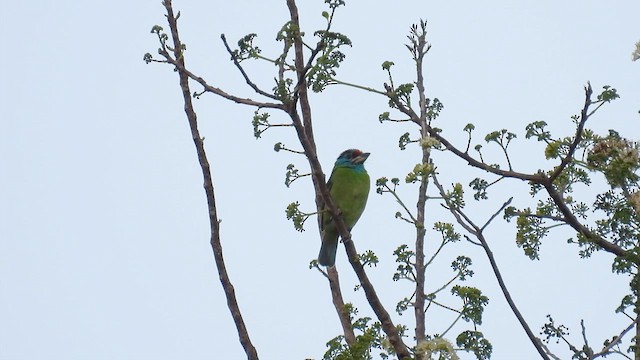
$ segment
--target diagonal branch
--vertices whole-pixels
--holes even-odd
[[[286,105],[286,110],[292,120],[302,146],[305,151],[310,165],[314,186],[316,190],[316,203],[320,212],[320,204],[326,204],[326,209],[332,217],[341,236],[350,262],[360,282],[369,303],[380,322],[383,330],[387,336],[399,359],[410,359],[411,355],[403,341],[389,314],[382,304],[359,259],[358,254],[349,232],[338,212],[336,205],[329,193],[317,154],[315,142],[313,137],[311,111],[307,91],[305,65],[303,49],[304,45],[299,31],[293,38],[295,58],[294,60],[297,74],[298,82],[293,102]],[[296,29],[300,29],[298,9],[294,0],[286,0],[290,15],[291,22]],[[299,101],[302,117],[298,114],[296,106]]]
[[[536,183],[540,183],[545,179],[542,173],[531,174],[521,173],[516,171],[504,170],[497,168],[474,158],[468,152],[460,150],[451,143],[430,125],[426,124],[426,128],[429,135],[439,141],[445,148],[453,153],[460,158],[466,161],[469,165],[503,177],[514,178],[526,181],[530,181]],[[420,116],[412,109],[403,104],[396,94],[393,88],[385,83],[386,95],[394,106],[401,112],[410,117],[411,121],[416,122],[420,127]]]
[[[565,202],[562,196],[553,186],[553,179],[542,172],[541,171],[533,174],[519,173],[521,172],[503,170],[485,163],[474,158],[466,152],[462,152],[441,135],[438,131],[434,130],[431,126],[426,125],[430,136],[436,139],[450,151],[460,158],[466,161],[469,165],[503,177],[513,178],[531,182],[537,184],[543,185],[549,195],[565,218],[568,225],[604,250],[618,256],[623,257],[628,254],[623,248],[603,238],[590,230],[579,221]],[[413,122],[419,123],[420,117],[410,108],[403,104],[389,85],[385,84],[387,95],[395,107],[403,113],[409,116]],[[588,118],[589,114],[585,113],[588,109],[586,104],[590,103],[591,89],[590,84],[586,88],[586,96],[584,112],[584,122]],[[582,130],[578,129],[577,134],[581,134]]]
[[[485,228],[509,205],[510,205],[513,199],[513,197],[510,197],[496,212],[492,215],[480,229],[480,231],[484,231]]]
[[[447,207],[461,225],[466,228],[470,227],[474,230],[470,233],[480,241],[481,245],[485,252],[489,261],[500,288],[509,306],[527,335],[530,341],[534,346],[542,358],[546,360],[550,360],[541,343],[535,335],[519,310],[510,293],[503,278],[491,249],[483,234],[483,229],[474,224],[463,212],[452,203],[446,195],[446,191],[438,181],[434,173],[432,177],[435,185],[444,199]],[[461,222],[460,214],[464,217],[467,223]],[[509,199],[501,208],[508,206]]]
[[[237,329],[240,341],[249,360],[258,360],[257,352],[251,341],[237,302],[233,285],[230,280],[225,266],[220,238],[219,227],[220,223],[217,216],[215,196],[210,167],[204,147],[203,140],[199,133],[196,114],[193,108],[191,93],[189,86],[189,76],[184,70],[184,59],[181,55],[181,42],[178,34],[177,21],[172,8],[171,0],[164,0],[163,5],[165,6],[174,46],[174,55],[177,60],[175,64],[178,69],[179,79],[184,101],[184,105],[191,132],[204,178],[204,187],[207,200],[211,230],[211,245],[219,277],[227,300],[227,304]]]
[[[279,103],[262,102],[253,100],[248,98],[242,98],[228,93],[221,89],[208,84],[202,77],[196,75],[185,68],[182,54],[180,50],[174,50],[174,54],[173,56],[165,49],[159,49],[159,54],[163,56],[166,60],[166,62],[175,66],[178,72],[195,81],[204,87],[205,92],[210,92],[226,99],[240,104],[264,108],[270,108],[284,110],[284,105]]]
[[[565,202],[563,197],[554,187],[550,181],[545,181],[543,184],[548,194],[557,206],[559,211],[564,215],[565,222],[569,225],[576,231],[606,251],[623,258],[628,252],[618,245],[606,240],[596,233],[593,232],[579,221]]]
[[[278,100],[278,97],[273,94],[270,94],[262,90],[251,80],[238,60],[237,57],[228,45],[225,34],[221,34],[221,38],[226,49],[228,53],[229,53],[234,64],[238,69],[241,73],[247,84],[257,93],[266,97],[270,98],[274,100]]]
[[[609,354],[610,350],[615,346],[621,343],[623,337],[636,326],[637,326],[640,320],[640,317],[636,317],[636,319],[627,327],[621,331],[619,335],[615,336],[610,343],[603,347],[603,349],[599,352],[594,354],[593,357],[594,358],[601,356],[605,356]]]

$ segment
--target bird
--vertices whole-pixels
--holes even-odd
[[[367,201],[370,188],[370,178],[364,167],[364,163],[371,154],[355,149],[349,149],[342,152],[335,163],[327,185],[330,194],[347,228],[351,231],[364,211]],[[322,243],[318,258],[318,264],[328,267],[334,266],[338,244],[338,231],[332,217],[323,205],[321,205],[320,222]]]

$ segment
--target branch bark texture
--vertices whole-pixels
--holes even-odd
[[[177,22],[172,6],[171,0],[164,0],[163,4],[166,8],[168,21],[173,42],[174,58],[177,62],[180,86],[184,101],[184,109],[188,120],[191,133],[196,149],[204,180],[204,185],[207,201],[211,231],[211,245],[220,281],[226,297],[227,303],[238,332],[240,342],[249,360],[258,360],[258,354],[251,341],[236,298],[234,288],[230,280],[225,266],[220,237],[220,231],[213,184],[210,167],[204,147],[204,143],[198,129],[197,116],[193,108],[191,91],[189,85],[189,75],[185,70],[184,58],[181,53],[182,45],[179,36]]]

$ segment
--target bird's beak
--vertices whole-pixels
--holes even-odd
[[[362,154],[352,159],[352,162],[356,164],[360,164],[364,163],[367,159],[369,157],[370,153],[362,153]]]

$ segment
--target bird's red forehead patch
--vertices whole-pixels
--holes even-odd
[[[362,151],[361,151],[357,149],[353,149],[353,151],[352,152],[354,157],[362,155]]]

